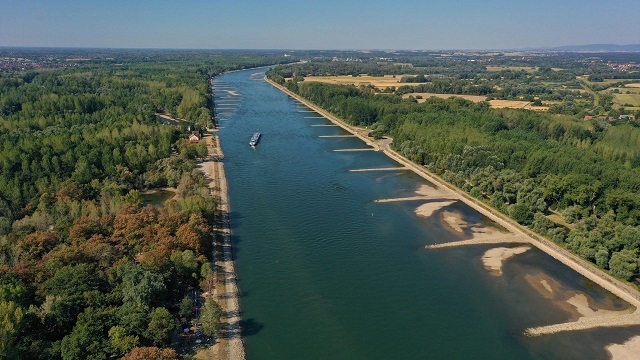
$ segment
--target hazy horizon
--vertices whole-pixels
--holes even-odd
[[[345,2],[330,0],[321,2],[280,0],[273,2],[250,0],[233,3],[216,1],[194,0],[186,3],[164,0],[153,1],[145,0],[135,1],[87,2],[76,0],[55,0],[44,2],[32,0],[0,0],[0,47],[48,47],[217,50],[226,49],[303,50],[474,50],[523,49],[595,44],[640,44],[640,24],[635,17],[640,11],[640,0],[614,0],[607,2],[592,0],[541,1],[524,3],[504,0],[495,0],[481,4],[472,0],[430,1],[407,0],[401,3],[374,0]]]

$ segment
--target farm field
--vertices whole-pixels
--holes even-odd
[[[548,110],[548,106],[532,106],[530,101],[506,100],[490,100],[489,103],[492,108],[505,108],[526,109],[538,111],[544,111]],[[460,97],[475,102],[486,101],[486,96],[470,95],[447,94],[429,93],[411,93],[402,95],[402,98],[406,99],[410,96],[416,98],[419,103],[425,102],[428,98],[433,96],[445,99],[452,97]],[[422,98],[417,98],[419,96]]]
[[[640,94],[636,93],[634,94],[614,94],[614,96],[618,99],[619,103],[623,105],[625,104],[629,104],[633,106],[634,107],[639,107],[640,105]]]
[[[402,98],[405,99],[411,96],[418,99],[416,100],[420,103],[425,102],[427,98],[434,96],[440,98],[444,98],[444,99],[452,97],[459,97],[475,102],[485,101],[487,96],[469,95],[446,94],[430,93],[411,93],[402,95]],[[420,96],[423,98],[416,98]]]
[[[415,76],[413,75],[394,75],[374,76],[362,75],[355,77],[349,75],[343,76],[309,76],[304,78],[305,81],[313,81],[341,85],[349,85],[351,84],[356,86],[365,85],[372,85],[380,89],[384,89],[388,87],[394,86],[396,87],[404,85],[417,85],[414,83],[401,83],[399,79],[403,76]]]
[[[583,81],[590,85],[606,85],[624,82],[627,81],[632,81],[632,79],[604,79],[604,81],[598,82],[593,82],[588,80],[588,76],[577,76],[576,78],[579,80]],[[640,83],[632,83],[634,84],[628,84],[624,86],[631,87],[640,87]]]
[[[624,104],[629,104],[633,107],[640,107],[640,83],[639,87],[629,86],[637,84],[629,84],[623,87],[610,88],[602,92],[613,95],[616,99],[618,103],[624,106]],[[629,106],[625,106],[625,108],[629,108]]]
[[[490,100],[489,102],[492,108],[504,108],[525,109],[539,111],[544,111],[548,110],[548,106],[532,106],[530,101],[512,100]]]

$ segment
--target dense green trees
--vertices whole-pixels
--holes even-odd
[[[222,315],[222,311],[220,307],[217,302],[209,298],[205,303],[201,310],[201,318],[202,330],[203,334],[210,336],[216,336],[221,328],[221,323],[220,319]]]
[[[0,358],[12,358],[16,357],[18,353],[15,348],[15,344],[17,341],[17,329],[20,325],[24,314],[22,309],[19,305],[12,301],[7,302],[5,301],[0,301]]]

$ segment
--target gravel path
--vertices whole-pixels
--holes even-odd
[[[211,192],[218,201],[217,215],[220,222],[220,228],[216,229],[218,234],[217,238],[222,240],[219,245],[222,249],[222,259],[216,259],[216,268],[219,274],[219,280],[214,294],[223,311],[223,328],[217,344],[212,347],[216,355],[216,359],[241,360],[245,359],[245,353],[242,340],[239,296],[232,254],[233,248],[231,241],[231,235],[229,223],[229,207],[227,185],[224,169],[223,160],[224,156],[219,145],[219,140],[217,136],[205,137],[211,160],[202,164],[203,168],[209,170]]]

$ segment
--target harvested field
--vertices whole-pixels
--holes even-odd
[[[540,111],[547,111],[549,106],[531,106],[531,102],[527,101],[513,100],[490,100],[489,102],[492,108],[505,108],[526,109]]]
[[[640,88],[640,83],[632,83],[630,84],[626,84],[625,87]]]
[[[391,86],[395,86],[396,87],[404,85],[417,85],[417,83],[400,83],[400,79],[404,76],[416,76],[414,75],[386,75],[381,77],[375,76],[361,75],[357,77],[354,77],[350,75],[344,76],[314,76],[304,77],[305,81],[311,81],[328,83],[340,85],[353,85],[357,86],[364,85],[372,85],[380,89],[384,89]]]
[[[634,94],[613,94],[617,99],[619,103],[623,105],[626,104],[630,104],[635,107],[640,106],[640,94],[636,93]]]
[[[430,93],[411,93],[402,95],[402,98],[407,98],[412,95],[415,99],[418,95],[422,97],[421,99],[417,99],[419,103],[425,102],[428,98],[433,96],[446,99],[452,97],[459,97],[475,102],[480,102],[486,100],[486,96],[470,95],[445,94],[444,94]]]

